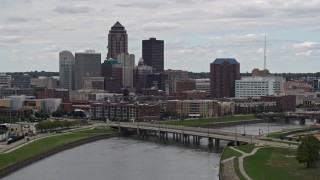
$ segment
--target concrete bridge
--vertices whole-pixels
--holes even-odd
[[[134,123],[122,122],[110,122],[109,125],[110,127],[117,128],[119,132],[125,132],[130,130],[136,133],[138,137],[147,138],[150,134],[154,134],[158,137],[160,141],[168,141],[168,134],[171,133],[174,141],[185,143],[191,143],[191,139],[194,144],[200,144],[200,139],[204,138],[208,138],[208,146],[211,147],[214,145],[219,148],[220,140],[224,140],[228,141],[233,142],[237,145],[241,143],[258,143],[259,141],[258,136],[250,135],[246,135],[238,133],[225,132],[219,130],[206,128],[196,127],[191,127],[171,125],[160,124],[146,123],[142,123],[138,122]]]

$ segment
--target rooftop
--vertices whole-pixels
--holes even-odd
[[[125,27],[123,26],[122,25],[118,20],[111,28],[113,30],[124,30]]]
[[[212,63],[218,64],[222,64],[224,62],[229,62],[231,64],[239,64],[236,60],[235,58],[219,58],[215,59],[216,60]]]

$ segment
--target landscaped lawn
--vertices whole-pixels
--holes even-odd
[[[220,123],[225,122],[238,121],[242,121],[258,119],[258,118],[251,115],[247,115],[243,116],[236,116],[222,117],[199,119],[186,120],[172,121],[166,121],[160,122],[170,125],[176,125],[193,126],[199,126],[209,124]]]
[[[68,134],[64,134],[45,138],[29,143],[29,144],[15,150],[9,153],[1,154],[0,155],[0,168],[3,168],[9,165],[23,160],[49,150],[61,145],[65,144],[82,139],[99,135],[100,134],[109,134],[115,132],[111,130],[107,130],[91,129],[93,130],[88,130],[76,132]]]
[[[295,155],[297,151],[292,149],[278,148],[268,147],[259,149],[255,155],[248,157],[244,159],[244,164],[245,170],[249,176],[253,179],[266,180],[274,179],[285,180],[299,180],[303,179],[308,180],[314,180],[320,177],[320,169],[308,169],[303,166],[303,164],[299,164],[295,157],[286,157],[286,155]]]
[[[252,151],[255,147],[255,145],[253,144],[249,144],[251,145],[246,145],[234,147],[237,149],[243,152],[247,153],[251,153]]]
[[[232,157],[234,156],[238,157],[242,156],[242,154],[228,147],[223,151],[223,153],[221,157],[221,161]]]

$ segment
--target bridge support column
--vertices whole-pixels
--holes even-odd
[[[284,121],[285,119],[285,124],[288,124],[289,122],[289,117],[285,117]]]
[[[208,138],[208,147],[211,148],[213,147],[213,138],[209,137]]]
[[[317,120],[316,118],[316,123],[320,124],[320,118],[318,118]]]
[[[168,132],[166,132],[165,135],[166,141],[168,141]]]
[[[119,125],[118,129],[118,133],[121,133],[121,127]]]
[[[220,139],[215,139],[215,146],[216,148],[220,147]]]
[[[173,133],[173,140],[175,140],[175,133]]]
[[[301,118],[299,121],[300,126],[301,125],[305,125],[305,118]]]

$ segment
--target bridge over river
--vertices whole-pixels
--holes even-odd
[[[168,133],[172,134],[173,140],[184,143],[190,143],[192,137],[192,143],[196,144],[200,144],[200,139],[205,138],[208,140],[208,146],[211,147],[215,146],[219,148],[220,140],[224,140],[229,141],[237,145],[241,143],[252,144],[261,144],[274,146],[281,147],[288,147],[288,144],[279,142],[275,142],[264,140],[260,140],[261,136],[246,134],[237,133],[222,131],[214,129],[197,127],[193,127],[172,125],[148,123],[134,122],[136,123],[128,122],[109,122],[109,126],[113,128],[117,128],[119,132],[128,132],[130,131],[136,133],[138,137],[147,138],[150,134],[154,134],[158,137],[160,141],[168,141]]]

